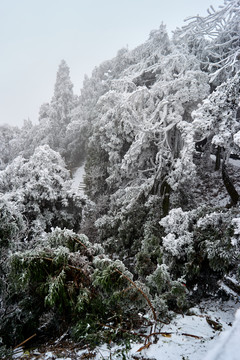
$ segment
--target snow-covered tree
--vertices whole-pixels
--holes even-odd
[[[194,127],[199,137],[208,137],[214,146],[219,146],[224,149],[226,161],[228,161],[230,154],[234,147],[234,143],[233,139],[235,134],[239,131],[240,125],[237,119],[237,112],[239,107],[240,93],[240,74],[239,72],[232,78],[231,78],[225,83],[221,85],[203,101],[203,104],[198,109],[193,112],[194,123]]]
[[[24,124],[20,131],[19,135],[12,141],[11,146],[13,147],[14,155],[22,155],[28,159],[33,154],[35,149],[40,145],[48,144],[53,149],[61,153],[61,155],[65,157],[67,152],[66,133],[67,126],[71,121],[71,111],[77,106],[78,102],[77,96],[73,95],[73,85],[70,79],[70,71],[68,66],[64,60],[62,60],[58,68],[54,90],[54,94],[50,102],[42,104],[39,111],[39,122],[37,125],[33,125],[30,120],[24,122]]]
[[[190,179],[194,173],[194,167],[192,156],[194,145],[193,132],[191,122],[191,113],[209,92],[208,76],[201,71],[199,61],[192,55],[169,45],[169,40],[163,27],[159,28],[150,38],[143,48],[141,62],[130,66],[124,71],[124,75],[121,79],[111,81],[111,90],[99,98],[97,105],[99,117],[94,127],[94,133],[90,141],[90,148],[96,158],[92,163],[92,167],[99,168],[99,176],[87,166],[87,180],[90,185],[92,180],[92,190],[96,193],[98,188],[96,181],[98,176],[100,189],[105,181],[109,191],[112,192],[120,186],[138,186],[141,192],[141,185],[150,193],[161,194],[166,201],[166,213],[168,209],[168,200],[170,189],[176,190],[179,185]]]
[[[216,10],[211,6],[208,10],[208,15],[204,17],[196,16],[189,19],[189,24],[175,32],[176,42],[183,40],[188,46],[189,50],[194,52],[197,57],[201,59],[203,68],[210,73],[211,82],[216,86],[221,84],[222,82],[235,75],[239,68],[240,52],[239,48],[240,20],[240,5],[238,0],[225,0],[223,6],[221,6]]]
[[[78,165],[83,162],[86,157],[86,153],[87,141],[90,136],[91,130],[91,125],[83,110],[83,108],[80,104],[73,109],[72,114],[71,121],[68,125],[66,129],[66,133],[64,141],[64,148],[65,146],[64,152],[66,160],[71,168]]]
[[[5,170],[0,172],[0,191],[4,194],[3,197],[15,205],[27,221],[28,229],[28,237],[32,237],[44,231],[48,231],[53,227],[57,226],[75,229],[79,229],[80,225],[82,207],[83,203],[80,197],[71,190],[70,172],[66,170],[64,162],[60,155],[54,151],[50,149],[48,145],[44,145],[37,148],[28,161],[19,155]]]
[[[0,170],[4,169],[7,165],[14,157],[15,153],[12,144],[12,143],[16,137],[17,139],[19,134],[19,129],[16,127],[12,127],[8,125],[4,125],[0,126]]]
[[[40,145],[39,137],[37,136],[38,132],[38,126],[33,124],[31,120],[29,119],[24,121],[23,125],[20,129],[17,135],[10,143],[12,150],[13,154],[13,158],[14,158],[20,155],[24,156],[25,158],[29,158],[34,152],[35,148]]]
[[[48,111],[50,130],[52,134],[52,139],[53,143],[49,145],[55,150],[61,149],[60,152],[63,153],[61,148],[64,141],[67,126],[71,119],[71,112],[75,105],[76,99],[73,93],[73,85],[70,79],[70,71],[68,66],[64,60],[62,60],[59,66],[57,74],[56,79],[54,90],[54,94],[51,101]]]
[[[15,203],[11,203],[2,196],[0,200],[0,249],[7,248],[11,245],[11,241],[16,240],[16,239],[20,240],[21,236],[24,234],[25,226],[23,215],[19,212]]]
[[[239,238],[236,224],[238,220],[235,217],[238,212],[237,210],[215,209],[204,207],[185,212],[181,208],[172,209],[167,217],[162,218],[160,223],[163,227],[166,235],[162,238],[162,259],[163,263],[167,268],[173,279],[183,278],[189,290],[193,291],[192,295],[199,297],[210,293],[217,290],[219,286],[217,280],[222,279],[227,272],[233,269],[237,273],[239,250]],[[235,235],[234,234],[233,224],[236,226]]]
[[[236,166],[228,161],[231,153],[240,154],[239,91],[239,36],[240,0],[225,0],[224,5],[216,11],[211,7],[206,17],[192,17],[186,26],[176,31],[171,41],[164,25],[151,32],[147,41],[133,50],[121,49],[113,59],[104,62],[94,69],[91,77],[86,77],[79,97],[74,96],[67,63],[63,60],[59,67],[52,99],[40,108],[38,126],[28,121],[16,134],[0,129],[2,144],[2,170],[0,174],[0,244],[2,252],[0,259],[0,296],[5,307],[0,308],[0,336],[8,342],[28,334],[24,329],[42,328],[42,321],[47,318],[46,327],[61,323],[60,332],[70,329],[72,336],[79,340],[89,341],[98,334],[98,340],[106,340],[107,326],[114,337],[124,323],[124,331],[135,325],[133,318],[139,319],[139,312],[147,313],[150,306],[154,320],[160,314],[165,318],[168,309],[182,311],[205,295],[218,295],[219,284],[229,272],[239,280],[240,228],[238,200],[240,187]],[[85,161],[87,198],[83,198],[71,190],[70,174],[65,165],[63,157],[70,168]],[[227,200],[226,188],[231,198],[231,207],[223,207]],[[222,173],[213,170],[213,158],[216,154],[216,170],[221,168]],[[9,308],[7,318],[1,315]],[[5,144],[11,144],[8,151]],[[32,311],[38,303],[37,311]]]
[[[232,204],[236,204],[238,202],[239,196],[234,187],[227,173],[226,167],[231,153],[239,153],[239,147],[235,144],[237,144],[236,138],[240,129],[240,124],[237,118],[237,112],[239,107],[240,91],[240,76],[239,71],[235,76],[216,88],[214,92],[210,94],[208,98],[204,100],[202,105],[195,111],[193,113],[194,122],[193,123],[197,134],[203,138],[207,138],[208,143],[214,145],[218,150],[216,154],[216,170],[220,169],[221,153],[223,158],[222,168],[223,180],[231,199]],[[211,150],[211,146],[203,159],[209,161]]]

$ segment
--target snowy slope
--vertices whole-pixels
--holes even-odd
[[[173,319],[169,325],[157,325],[156,332],[163,333],[150,338],[149,346],[145,346],[144,341],[139,343],[133,342],[125,346],[118,346],[114,344],[104,344],[92,350],[86,347],[81,349],[78,344],[57,342],[52,345],[47,345],[41,349],[35,349],[26,353],[22,350],[15,353],[15,359],[22,359],[61,360],[65,359],[72,360],[90,359],[101,360],[115,360],[119,359],[134,360],[220,360],[238,360],[239,351],[240,327],[240,309],[237,313],[237,317],[234,323],[234,315],[239,307],[239,304],[232,300],[225,302],[215,300],[203,302],[198,306],[193,308],[189,311],[189,315],[178,315]]]

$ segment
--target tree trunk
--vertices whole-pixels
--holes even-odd
[[[163,198],[162,203],[163,215],[164,217],[168,215],[170,206],[170,196],[171,188],[169,184],[165,181],[164,181],[161,186],[160,193],[161,194]]]
[[[239,199],[239,195],[235,188],[235,187],[228,174],[225,163],[223,161],[222,168],[222,177],[224,184],[231,199],[231,206],[235,206],[238,203]]]
[[[216,157],[215,168],[215,172],[216,171],[220,170],[221,162],[221,155],[222,149],[219,145],[217,148]]]
[[[212,167],[211,159],[212,147],[212,136],[208,138],[207,139],[207,140],[204,147],[203,152],[203,154],[201,160],[201,167],[206,170],[210,170]]]

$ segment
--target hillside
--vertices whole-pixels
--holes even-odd
[[[176,30],[170,39],[164,25],[151,32],[147,41],[133,50],[121,49],[113,59],[106,61],[94,69],[91,78],[86,77],[80,95],[74,95],[68,66],[63,59],[59,66],[52,100],[40,107],[38,125],[27,121],[21,129],[4,126],[0,126],[0,248],[0,356],[10,356],[11,349],[30,337],[28,347],[59,339],[64,333],[64,340],[93,349],[102,344],[139,342],[145,335],[145,346],[151,343],[146,333],[172,321],[177,314],[188,314],[189,310],[210,299],[209,304],[239,299],[239,276],[240,224],[239,201],[240,188],[239,169],[240,143],[239,100],[239,65],[240,5],[238,0],[226,0],[222,7],[203,18],[193,17],[185,27]],[[84,174],[85,185],[76,186],[76,177]]]

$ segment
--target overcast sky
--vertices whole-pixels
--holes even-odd
[[[223,4],[224,0],[0,0],[0,123],[22,126],[24,119],[30,118],[33,122],[37,123],[39,107],[43,103],[51,100],[58,66],[61,60],[65,59],[69,65],[75,93],[79,95],[84,74],[91,75],[92,69],[103,61],[114,57],[119,49],[127,46],[131,49],[147,40],[150,31],[159,28],[161,22],[166,23],[169,34],[177,27],[184,25],[184,19],[193,15],[206,15],[208,6],[213,5],[216,9]]]

